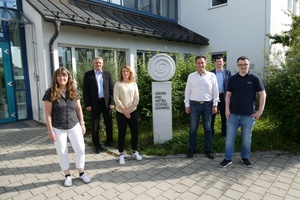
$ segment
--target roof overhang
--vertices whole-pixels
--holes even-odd
[[[84,28],[99,29],[102,31],[107,31],[146,37],[187,43],[201,45],[208,45],[210,40],[182,26],[175,22],[160,19],[110,6],[102,3],[84,0],[26,0],[43,18],[45,21],[52,22],[59,20],[62,25],[80,26]]]

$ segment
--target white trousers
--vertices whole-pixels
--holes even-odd
[[[70,168],[70,165],[68,155],[68,151],[67,138],[68,138],[75,153],[76,161],[76,167],[77,169],[84,168],[85,162],[85,148],[84,139],[81,128],[80,124],[79,123],[76,125],[71,129],[64,130],[60,129],[54,128],[53,129],[56,135],[56,142],[54,142],[58,156],[59,163],[62,170],[64,171]]]

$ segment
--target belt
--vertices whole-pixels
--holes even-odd
[[[189,100],[192,102],[199,103],[200,104],[211,103],[213,101],[199,101]]]
[[[98,98],[99,101],[101,101],[105,100],[105,98]]]

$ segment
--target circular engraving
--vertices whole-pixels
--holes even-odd
[[[148,65],[148,72],[151,78],[157,81],[167,81],[171,78],[172,78],[175,72],[175,63],[171,57],[169,55],[165,54],[158,54],[156,55],[155,55],[149,60]]]

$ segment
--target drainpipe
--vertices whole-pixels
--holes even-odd
[[[36,37],[34,33],[34,29],[32,23],[30,25],[31,36],[31,40],[32,48],[33,53],[32,53],[34,65],[34,78],[36,82],[35,86],[36,86],[37,101],[38,107],[38,121],[41,122],[41,112],[42,110],[40,100],[40,95],[41,97],[40,90],[40,78],[38,64],[37,54]]]
[[[51,38],[49,42],[50,59],[51,74],[51,78],[52,77],[55,70],[53,69],[55,69],[54,64],[55,63],[54,60],[55,60],[54,57],[54,49],[53,44],[56,38],[58,37],[60,29],[61,21],[58,19],[56,19],[54,24],[55,26],[55,32]]]

